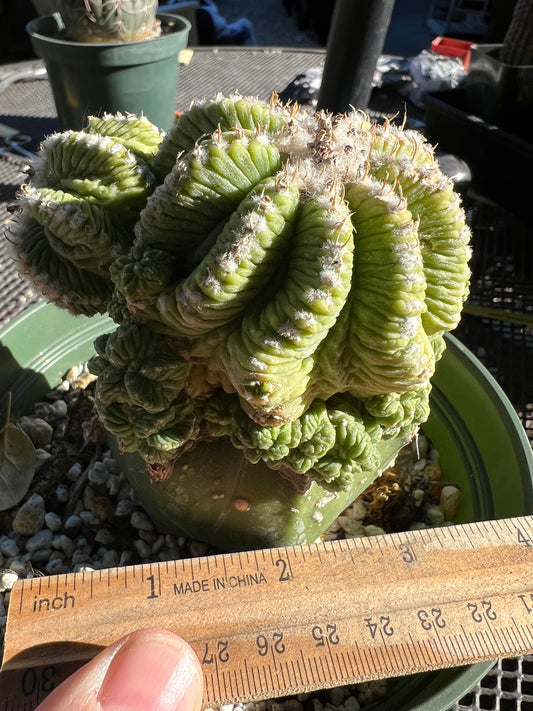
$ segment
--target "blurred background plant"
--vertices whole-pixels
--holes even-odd
[[[503,40],[503,45],[500,51],[499,58],[503,63],[514,66],[525,66],[533,64],[533,0],[517,0],[511,19],[509,26]]]
[[[65,33],[70,40],[85,42],[120,42],[139,41],[159,36],[161,30],[155,15],[158,9],[158,0],[59,0],[58,9],[65,25]]]

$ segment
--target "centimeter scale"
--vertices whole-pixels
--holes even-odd
[[[178,633],[190,643],[202,662],[205,678],[204,706],[272,698],[362,681],[402,675],[533,653],[533,515],[515,518],[298,546],[228,554],[18,581],[11,592],[2,671],[0,675],[0,711],[28,711],[34,708],[61,680],[111,642],[135,629],[152,626],[164,627]]]

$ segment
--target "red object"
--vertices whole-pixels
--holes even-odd
[[[472,42],[445,37],[438,36],[431,42],[431,50],[442,55],[454,57],[459,57],[463,62],[465,73],[468,69],[469,65]]]

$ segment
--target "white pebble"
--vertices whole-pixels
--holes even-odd
[[[359,711],[361,707],[359,703],[356,698],[352,695],[346,699],[344,703],[344,707],[345,711]]]
[[[443,487],[440,497],[440,509],[442,510],[445,520],[451,521],[455,519],[458,513],[459,509],[461,494],[460,490],[454,486],[449,485]]]
[[[26,541],[26,550],[31,553],[33,553],[41,549],[45,548],[49,548],[52,544],[53,534],[50,529],[43,529],[31,537]]]
[[[124,566],[128,565],[132,562],[133,558],[133,552],[131,549],[127,549],[123,551],[122,551],[120,555],[119,562],[119,566]]]
[[[79,477],[82,472],[82,468],[81,463],[77,462],[72,465],[66,473],[66,477],[71,481],[76,481]]]
[[[93,566],[86,563],[77,563],[73,568],[73,572],[82,573],[90,573],[94,571],[95,569]]]
[[[72,557],[72,564],[74,567],[82,565],[89,565],[93,563],[92,559],[87,553],[82,550],[74,550]]]
[[[90,470],[88,474],[88,478],[90,482],[98,486],[104,485],[108,477],[108,472],[105,467],[101,462],[96,462]]]
[[[444,523],[445,519],[444,513],[442,511],[438,506],[432,505],[428,506],[425,512],[425,519],[426,523],[430,526],[438,526]]]
[[[45,523],[48,528],[52,531],[57,531],[61,528],[62,522],[60,516],[54,512],[48,512],[45,516]]]
[[[65,535],[61,535],[59,543],[60,549],[67,557],[71,557],[74,553],[75,547],[74,541],[69,537]]]
[[[154,527],[152,521],[148,517],[143,511],[134,511],[131,516],[130,521],[131,525],[135,528],[139,530],[148,531],[152,531]]]
[[[156,554],[164,548],[165,542],[165,538],[163,535],[159,535],[152,544],[151,548],[151,552],[152,554]]]
[[[100,520],[96,517],[94,515],[91,511],[83,510],[79,513],[79,517],[81,521],[82,525],[91,526],[97,526],[100,524]]]
[[[107,480],[107,486],[110,496],[117,496],[120,489],[121,483],[120,477],[114,474],[109,476]]]
[[[345,692],[343,687],[335,687],[329,690],[329,699],[331,703],[335,706],[339,706],[344,703],[346,696]]]
[[[0,591],[4,592],[8,590],[11,590],[13,586],[18,579],[17,573],[9,570],[0,572]]]
[[[105,546],[109,545],[111,543],[116,539],[109,529],[105,528],[100,528],[95,536],[95,541]]]
[[[4,535],[0,541],[0,552],[5,556],[9,558],[17,556],[19,552],[19,548],[15,540]]]
[[[119,563],[119,559],[118,552],[114,549],[108,549],[102,556],[102,566],[106,568],[116,567]]]
[[[66,417],[68,412],[68,406],[66,402],[62,399],[58,399],[53,405],[54,413],[56,419],[60,419]]]
[[[136,539],[134,542],[134,546],[140,558],[144,559],[150,557],[151,548],[149,544],[144,541],[140,539]]]
[[[347,534],[356,536],[360,536],[364,535],[364,529],[360,520],[347,516],[339,516],[338,521],[341,527]]]
[[[372,536],[385,534],[385,533],[384,529],[378,526],[374,525],[371,524],[364,527],[365,533],[368,536]]]
[[[36,474],[50,461],[52,457],[51,453],[41,448],[35,450],[36,457],[34,469]]]
[[[63,561],[57,557],[56,559],[52,559],[46,564],[45,568],[47,575],[55,575],[63,573],[65,571],[65,567]]]
[[[81,527],[81,521],[80,516],[76,514],[73,514],[67,518],[64,525],[65,531],[73,532],[78,531]]]
[[[37,494],[33,494],[26,502],[24,502],[13,519],[12,524],[13,531],[21,535],[32,535],[36,533],[43,527],[45,518],[45,503],[43,497]]]
[[[131,500],[127,499],[120,499],[117,504],[115,511],[115,516],[121,518],[130,517],[135,507],[134,503]]]
[[[69,487],[64,484],[59,484],[56,489],[56,496],[57,500],[61,503],[66,503],[69,498]]]

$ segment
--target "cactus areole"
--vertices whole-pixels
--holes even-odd
[[[56,305],[87,315],[107,310],[118,324],[116,330],[97,339],[90,369],[97,375],[96,404],[102,422],[115,439],[115,450],[134,479],[147,510],[168,530],[179,530],[229,548],[312,541],[389,463],[428,417],[431,376],[446,344],[442,335],[456,326],[468,291],[469,230],[453,184],[440,170],[429,145],[420,134],[386,122],[378,126],[357,110],[344,115],[315,114],[272,100],[269,104],[235,95],[194,103],[165,136],[141,117],[113,116],[90,120],[85,131],[53,135],[44,142],[35,173],[22,189],[10,236],[22,270]]]

